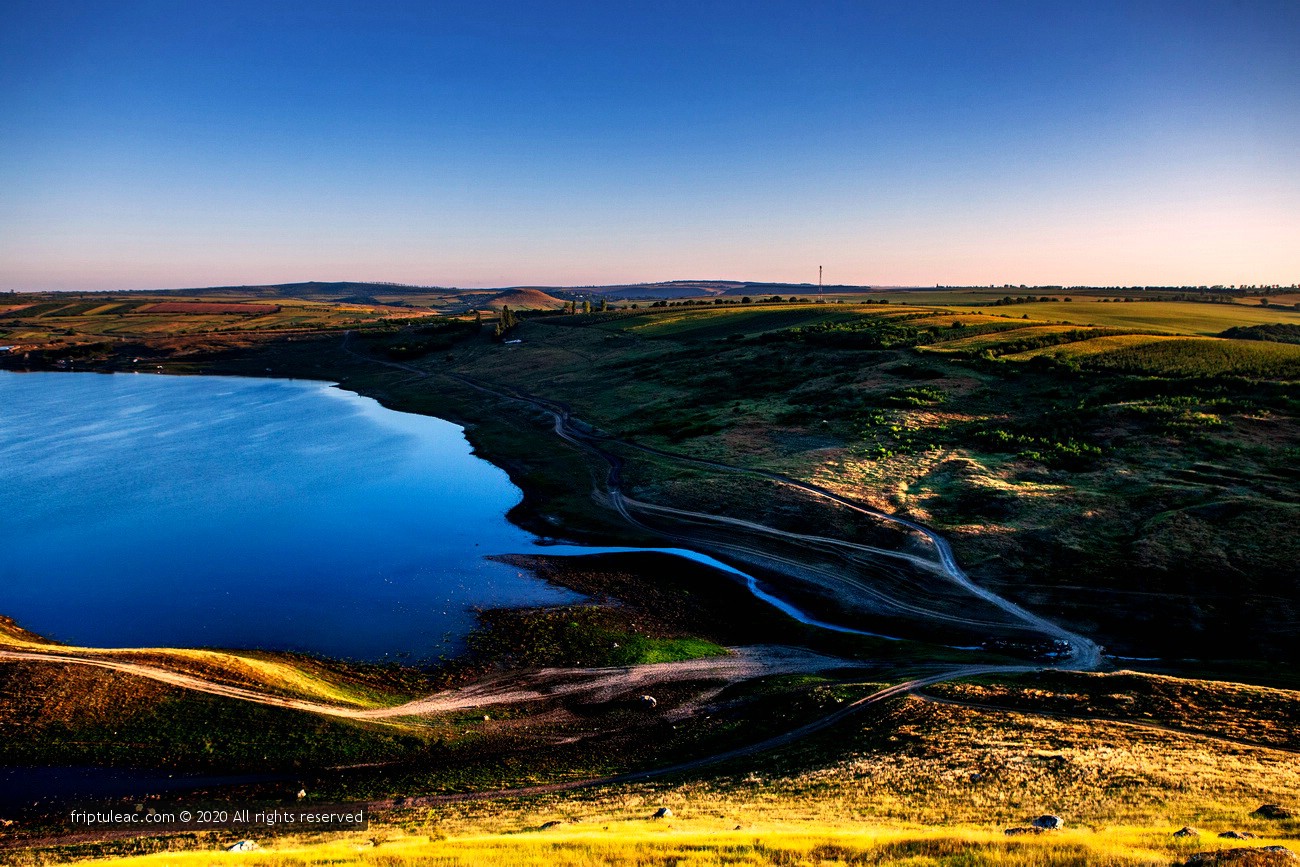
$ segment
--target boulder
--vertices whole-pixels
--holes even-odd
[[[1218,836],[1225,839],[1252,839],[1257,836],[1249,832],[1242,832],[1235,830],[1230,830],[1220,833]]]
[[[652,818],[657,819],[672,818],[674,815],[673,811],[667,807],[661,807],[653,814]]]
[[[226,851],[231,852],[247,852],[256,851],[260,849],[259,845],[253,841],[249,840],[241,840],[232,845],[227,847]]]
[[[1291,812],[1276,804],[1263,804],[1250,814],[1264,818],[1282,820],[1294,818]]]
[[[1058,816],[1050,814],[1045,814],[1034,819],[1031,823],[1034,827],[1046,830],[1058,830],[1062,828],[1064,824],[1063,820]]]
[[[540,826],[540,830],[547,830],[552,828],[557,827],[563,824],[563,822],[558,820],[552,820],[544,823]]]
[[[1172,836],[1180,838],[1193,837],[1199,837],[1201,832],[1196,829],[1185,826],[1184,827],[1174,832]]]
[[[1028,834],[1040,834],[1044,832],[1043,828],[1032,826],[1019,826],[1017,827],[1011,827],[1004,830],[1004,835],[1013,836]]]

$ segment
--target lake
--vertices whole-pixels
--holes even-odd
[[[0,613],[49,638],[90,646],[203,646],[291,650],[367,660],[422,660],[457,651],[474,622],[473,607],[555,604],[580,598],[483,556],[511,552],[542,552],[535,538],[503,517],[522,497],[503,471],[473,455],[460,427],[440,419],[389,411],[376,402],[319,382],[224,377],[0,372]]]

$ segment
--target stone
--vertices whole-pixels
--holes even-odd
[[[1246,867],[1275,867],[1292,864],[1299,860],[1294,852],[1282,846],[1267,846],[1255,848],[1237,848],[1225,850],[1202,852],[1193,854],[1183,863],[1185,867]]]
[[[247,852],[256,851],[260,849],[259,845],[253,841],[249,840],[241,840],[232,845],[227,847],[226,851],[231,852]]]
[[[661,807],[654,813],[652,818],[657,819],[672,818],[674,815],[673,811],[667,807]]]
[[[1060,830],[1064,825],[1063,820],[1058,816],[1050,814],[1045,814],[1034,819],[1031,823],[1034,827],[1046,830]]]
[[[1235,830],[1231,830],[1220,833],[1218,836],[1225,839],[1253,839],[1256,835],[1249,832],[1242,832]]]
[[[1281,820],[1290,819],[1293,817],[1291,812],[1276,804],[1263,804],[1250,814],[1264,818]]]
[[[1005,829],[1004,834],[1010,836],[1014,836],[1028,834],[1040,834],[1044,832],[1043,828],[1032,826],[1019,826]]]
[[[546,830],[552,828],[557,827],[563,824],[563,821],[553,820],[544,823],[540,826],[540,830]]]
[[[1201,833],[1196,829],[1186,826],[1174,832],[1172,836],[1181,838],[1190,837],[1198,837]]]

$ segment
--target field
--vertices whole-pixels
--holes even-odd
[[[1297,322],[1293,311],[1234,304],[1084,300],[977,307],[947,303],[720,303],[524,316],[506,343],[494,338],[492,315],[413,319],[413,310],[343,307],[276,297],[273,306],[315,317],[254,341],[225,344],[189,329],[216,314],[113,313],[125,301],[85,299],[4,314],[0,324],[70,322],[32,362],[127,370],[143,354],[171,372],[303,375],[337,380],[392,407],[462,422],[477,451],[508,471],[526,495],[510,518],[540,534],[602,543],[687,545],[741,565],[816,617],[908,640],[839,633],[792,620],[716,574],[613,558],[570,568],[542,558],[520,564],[593,600],[559,609],[484,612],[471,656],[436,670],[371,669],[323,660],[178,649],[98,650],[52,646],[11,626],[3,634],[9,650],[76,657],[73,661],[11,661],[0,690],[0,728],[9,757],[38,763],[128,761],[133,753],[161,767],[252,768],[274,738],[288,744],[277,765],[305,779],[310,802],[373,801],[379,819],[367,833],[260,838],[264,853],[219,854],[235,831],[9,850],[16,864],[145,853],[142,863],[570,864],[629,863],[1174,864],[1199,851],[1280,844],[1296,849],[1298,822],[1251,815],[1263,803],[1300,807],[1300,766],[1293,722],[1300,715],[1299,474],[1297,345],[1212,337],[1230,326]],[[1002,610],[945,577],[926,538],[869,510],[937,527],[975,583],[1105,646],[1101,673],[1026,670],[1052,665]],[[553,684],[603,683],[602,665],[656,673],[606,692],[551,693],[466,707],[447,690],[483,682],[514,696],[542,669]],[[394,803],[392,799],[591,779],[592,787],[477,802]],[[764,749],[649,781],[597,782],[610,774],[700,760],[771,738]],[[137,662],[218,686],[219,693],[87,666],[86,661]],[[836,716],[882,689],[975,662],[997,670],[974,678],[958,673]],[[119,349],[104,344],[103,320],[152,322]],[[257,702],[229,688],[336,708],[336,715]],[[1007,836],[1044,812],[1062,816],[1063,831]],[[416,696],[441,697],[420,714],[375,717]],[[837,668],[762,667],[808,654],[839,661]],[[278,783],[236,796],[283,799]],[[653,716],[635,703],[649,689],[660,703]],[[82,341],[100,344],[99,356],[77,356]]]
[[[1040,302],[1003,308],[1026,314],[1035,319],[1060,320],[1076,324],[1184,334],[1214,335],[1230,327],[1255,325],[1280,322],[1300,322],[1300,309],[1275,306],[1249,306],[1240,304],[1142,301],[1129,303],[1081,297],[1071,302]],[[954,306],[955,309],[977,312],[977,308]]]
[[[0,344],[13,346],[12,353],[62,353],[63,359],[83,361],[136,351],[147,356],[168,355],[192,347],[210,351],[218,346],[242,345],[282,333],[338,330],[381,323],[389,320],[431,315],[431,311],[366,304],[333,304],[286,298],[274,304],[256,303],[251,300],[150,296],[142,293],[84,296],[61,293],[34,297],[31,303],[11,306],[0,313]]]

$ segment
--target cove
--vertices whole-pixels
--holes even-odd
[[[483,555],[538,550],[535,538],[503,517],[522,497],[504,471],[473,455],[460,427],[440,419],[391,411],[376,402],[321,382],[225,377],[0,372],[0,613],[47,637],[78,645],[212,647],[301,651],[360,660],[425,660],[458,651],[479,607],[555,604],[580,598]]]

